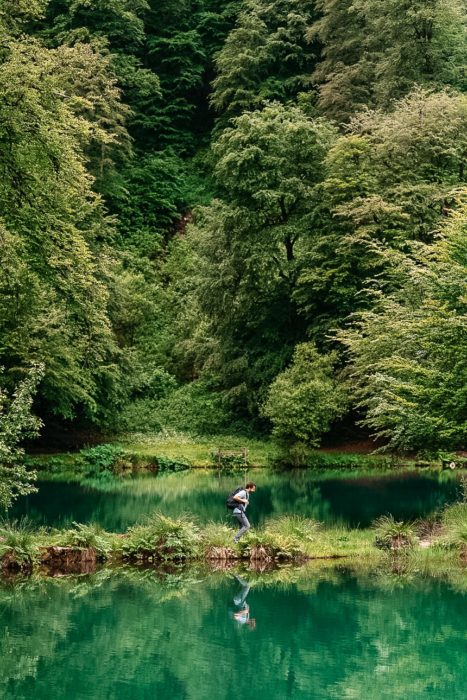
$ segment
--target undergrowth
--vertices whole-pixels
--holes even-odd
[[[396,570],[404,568],[407,557],[415,562],[467,560],[467,503],[459,503],[445,509],[439,518],[422,525],[397,521],[391,516],[379,518],[372,529],[351,529],[340,526],[326,526],[314,520],[298,516],[285,516],[268,521],[264,527],[250,530],[235,546],[233,542],[235,528],[223,523],[209,523],[203,527],[188,515],[172,518],[157,512],[122,535],[107,532],[97,525],[85,525],[74,523],[72,528],[61,531],[34,530],[26,520],[0,523],[0,559],[3,564],[33,566],[47,547],[56,546],[95,550],[98,559],[129,563],[175,565],[186,562],[208,559],[279,562],[292,562],[314,559],[343,557],[369,561],[378,556],[378,548],[392,558]],[[417,544],[423,536],[427,550]]]
[[[32,566],[36,561],[38,557],[38,550],[37,541],[40,533],[34,531],[31,523],[25,518],[11,521],[5,520],[0,523],[0,559],[9,558],[10,561],[16,563],[21,567],[25,565]]]

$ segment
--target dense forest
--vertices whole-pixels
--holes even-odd
[[[0,0],[0,156],[2,183],[0,195],[0,421],[8,461],[21,434],[80,428],[117,433],[170,429],[198,434],[273,434],[283,445],[318,445],[326,433],[350,434],[355,425],[394,450],[450,450],[465,447],[467,430],[467,11],[460,0],[103,0]]]

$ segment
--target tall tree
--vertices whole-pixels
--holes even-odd
[[[43,374],[44,368],[41,364],[28,368],[25,376],[19,381],[11,395],[0,385],[0,509],[8,509],[16,498],[21,495],[25,495],[35,490],[33,483],[35,476],[34,472],[26,470],[23,462],[24,450],[20,445],[25,438],[37,437],[42,422],[31,412],[34,395]]]
[[[466,79],[464,68],[467,55],[466,23],[467,19],[463,5],[459,0],[389,0],[383,3],[378,0],[346,0],[340,3],[333,0],[318,0],[317,8],[323,16],[309,29],[309,38],[322,42],[322,60],[316,68],[314,79],[319,86],[320,96],[319,104],[322,112],[340,122],[346,121],[362,107],[387,107],[392,100],[401,98],[417,85],[439,89],[447,85],[465,89]]]
[[[434,232],[454,202],[454,191],[465,182],[464,165],[466,152],[467,96],[446,93],[429,93],[417,90],[398,103],[391,112],[365,111],[351,122],[348,133],[337,140],[326,158],[326,175],[321,186],[319,205],[321,212],[321,228],[310,249],[294,293],[300,308],[309,320],[311,335],[321,343],[331,329],[339,326],[347,315],[370,301],[361,291],[373,279],[383,279],[389,250],[408,251],[408,242],[414,240],[431,243]]]
[[[415,247],[413,259],[401,256],[393,272],[397,279],[397,289],[389,295],[379,293],[375,296],[373,308],[358,316],[351,328],[339,334],[348,351],[350,360],[349,375],[354,398],[365,413],[363,423],[393,449],[431,451],[438,448],[453,449],[464,446],[467,436],[465,417],[467,413],[467,378],[465,358],[467,354],[467,208],[465,204],[460,211],[451,215],[442,229],[442,236],[432,247],[419,244]]]
[[[244,112],[262,107],[270,100],[286,101],[296,98],[309,82],[309,74],[313,69],[316,56],[316,46],[306,40],[307,27],[314,17],[314,2],[310,0],[276,0],[269,2],[262,0],[246,0],[235,27],[228,36],[224,46],[216,58],[217,75],[213,83],[212,104],[222,116],[220,124],[225,125],[230,118],[238,116]]]
[[[197,292],[201,308],[209,320],[210,332],[218,341],[210,361],[232,401],[244,410],[256,411],[259,397],[290,356],[295,343],[304,331],[292,295],[307,247],[310,227],[314,227],[315,185],[323,177],[323,162],[327,151],[335,136],[332,128],[319,120],[311,120],[298,108],[271,104],[259,112],[249,112],[234,120],[233,127],[226,130],[214,147],[216,180],[221,188],[222,197],[200,213],[193,233],[200,258]]]
[[[358,110],[373,103],[372,86],[374,79],[374,68],[368,58],[364,48],[367,41],[367,30],[365,13],[356,7],[353,0],[316,0],[316,9],[320,17],[309,27],[307,35],[309,41],[318,42],[321,46],[321,57],[313,73],[312,79],[319,87],[319,97],[318,106],[322,113],[338,122],[345,121]]]
[[[37,41],[25,37],[15,38],[6,30],[0,67],[0,148],[3,186],[0,195],[0,262],[4,274],[0,278],[0,359],[12,383],[18,371],[33,360],[43,362],[46,368],[39,395],[42,411],[70,418],[81,412],[96,420],[107,412],[116,399],[117,349],[107,315],[108,295],[106,285],[108,257],[100,254],[101,246],[110,230],[100,198],[93,192],[93,180],[86,168],[88,155],[96,145],[116,142],[119,136],[101,116],[109,110],[119,125],[118,94],[111,76],[104,83],[105,63],[89,44],[47,50]]]

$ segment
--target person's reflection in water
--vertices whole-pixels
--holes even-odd
[[[247,625],[250,629],[254,629],[256,626],[256,619],[250,617],[250,607],[246,601],[250,588],[250,584],[239,577],[238,575],[234,574],[234,575],[239,585],[238,593],[234,596],[233,601],[235,607],[231,614],[232,618],[240,625]]]

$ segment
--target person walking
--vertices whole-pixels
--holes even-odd
[[[252,482],[248,482],[244,488],[240,487],[230,494],[227,500],[227,507],[231,509],[233,517],[238,521],[239,528],[234,538],[234,543],[237,544],[240,538],[249,530],[251,526],[245,512],[249,504],[249,496],[256,491],[256,484]]]

